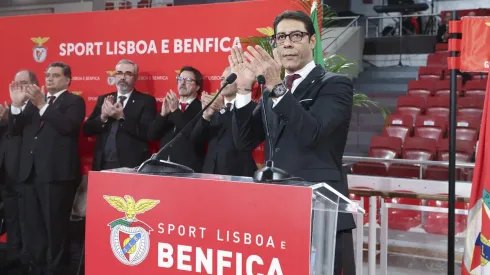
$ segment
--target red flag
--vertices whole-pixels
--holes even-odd
[[[490,91],[490,81],[487,81],[487,93],[486,93],[479,139],[477,148],[476,161],[472,184],[472,189],[469,208],[468,219],[468,225],[466,233],[465,248],[462,271],[462,275],[477,275],[490,274],[490,240],[490,166],[490,106],[488,94]]]

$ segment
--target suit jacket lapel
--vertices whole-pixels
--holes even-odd
[[[307,96],[309,92],[316,82],[321,80],[322,75],[325,74],[325,70],[320,66],[322,65],[317,65],[297,87],[294,92],[293,95],[298,101],[302,100],[306,96]],[[279,138],[283,132],[285,127],[285,122],[279,118],[279,123],[276,136],[274,143],[275,147]],[[272,112],[272,107],[270,111]]]
[[[63,104],[64,101],[66,96],[69,91],[64,91],[66,92],[60,93],[62,94],[58,96],[52,104],[51,106],[48,106],[48,108],[55,108],[55,109],[59,108],[60,105]],[[38,130],[38,132],[43,128],[45,123],[42,120],[40,116],[37,116],[39,119],[40,126]],[[47,110],[48,109],[44,110],[47,111]]]
[[[126,104],[123,110],[124,114],[127,115],[132,114],[136,109],[136,108],[138,101],[138,93],[135,89],[127,100],[126,98]],[[117,93],[116,94],[117,96]]]

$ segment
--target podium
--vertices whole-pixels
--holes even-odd
[[[364,211],[358,204],[341,195],[326,183],[290,182],[286,184],[262,184],[253,182],[252,178],[203,174],[192,174],[176,176],[163,176],[139,174],[132,169],[122,168],[105,171],[89,172],[87,202],[85,254],[85,274],[205,274],[238,275],[258,274],[333,275],[335,245],[338,215],[363,215]]]

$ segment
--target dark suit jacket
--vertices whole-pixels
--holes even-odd
[[[134,90],[129,97],[123,110],[124,118],[119,124],[116,139],[116,146],[118,154],[118,161],[121,167],[128,167],[132,168],[138,166],[143,162],[148,159],[150,155],[147,135],[148,129],[156,113],[156,101],[154,97]],[[93,111],[85,123],[83,129],[85,136],[96,136],[96,143],[94,153],[93,170],[97,171],[101,170],[105,145],[111,128],[115,119],[111,117],[106,123],[102,122],[100,118],[101,110],[105,97],[112,95],[117,98],[117,92],[111,93],[99,96],[97,103]]]
[[[8,128],[9,124],[8,121],[0,121],[0,134],[1,138],[0,143],[0,168],[4,174],[6,172],[7,178],[16,182],[18,177],[19,159],[20,155],[21,141],[21,136],[12,136]]]
[[[196,97],[183,113],[180,108],[164,117],[158,114],[150,125],[148,133],[148,138],[153,141],[160,140],[160,148],[164,146],[178,134],[192,118],[194,118],[202,109],[201,102]],[[187,130],[182,134],[174,144],[163,152],[160,157],[166,161],[170,155],[170,161],[183,165],[193,169],[197,173],[201,172],[205,153],[205,144],[201,142],[196,143],[191,140],[191,135],[193,126],[189,126]]]
[[[195,142],[203,141],[208,143],[207,151],[202,172],[204,173],[251,177],[257,168],[252,153],[253,148],[244,148],[244,150],[238,150],[234,143],[232,129],[232,112],[226,112],[222,114],[216,111],[209,122],[202,117],[196,125],[192,133],[192,138]],[[252,101],[245,107],[250,114],[254,110],[257,104]]]
[[[23,112],[17,115],[9,114],[9,120],[12,137],[22,135],[22,146],[20,151],[19,182],[26,182],[34,169],[36,174],[36,180],[42,182],[66,181],[79,180],[81,175],[78,148],[80,129],[85,116],[85,102],[81,97],[66,91],[57,98],[53,104],[47,107],[41,119],[39,113],[39,109],[30,102],[28,102]],[[44,121],[41,127],[41,120]]]
[[[273,109],[272,107],[272,99],[268,97],[268,92],[264,94],[268,122],[271,126],[272,144],[274,151],[272,159],[277,167],[283,169],[296,177],[300,177],[309,182],[325,182],[347,197],[349,192],[346,180],[342,175],[342,159],[347,138],[353,104],[353,85],[350,79],[344,76],[326,72],[321,66],[316,66],[300,84],[293,93],[286,93]],[[258,146],[264,139],[264,125],[262,112],[253,112],[252,117],[245,109],[241,108],[234,111],[234,134],[238,148]],[[354,220],[351,215],[339,215],[338,230],[355,228]],[[269,149],[271,145],[266,141],[265,159],[269,159]]]

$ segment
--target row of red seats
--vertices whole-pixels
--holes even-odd
[[[422,115],[441,116],[448,120],[449,118],[450,110],[449,106],[450,100],[449,96],[445,95],[424,98],[423,96],[410,95],[405,96],[399,96],[397,102],[395,114],[409,115],[413,117],[413,121],[416,121],[417,116]],[[481,119],[484,101],[476,97],[461,97],[457,99],[457,116],[469,116]]]
[[[446,118],[439,116],[423,115],[417,116],[414,123],[413,117],[409,115],[397,114],[392,114],[387,117],[384,129],[381,135],[400,138],[403,142],[406,138],[410,136],[428,138],[434,139],[438,141],[443,138],[447,138],[448,122]],[[465,140],[477,142],[481,121],[480,119],[470,116],[458,116],[456,124],[456,139]]]
[[[450,94],[450,80],[441,80],[432,78],[431,75],[419,75],[419,80],[410,80],[408,84],[407,95],[415,95],[427,97],[429,96],[448,95]],[[457,79],[456,91],[459,96],[483,96],[486,94],[486,90],[487,80],[471,80],[467,81],[464,85],[461,79]],[[481,101],[481,98],[477,99]]]
[[[444,213],[425,211],[425,212],[414,210],[405,210],[393,208],[388,209],[388,228],[390,229],[408,231],[413,228],[421,227],[427,233],[443,235],[447,235],[448,215]],[[423,205],[422,200],[410,198],[386,198],[385,203],[399,204],[419,206]],[[455,230],[456,234],[464,232],[467,225],[467,215],[456,215],[455,220]],[[428,200],[425,206],[443,208],[448,208],[448,201]],[[368,214],[364,218],[364,224],[369,223],[369,198],[364,196],[364,208]],[[458,202],[456,204],[456,209],[468,209],[468,203]],[[360,201],[361,197],[350,193],[349,198],[355,201]],[[377,224],[380,224],[380,217],[379,212],[376,215]],[[377,204],[379,210],[381,202],[378,197]],[[401,190],[396,192],[412,193],[408,191]],[[422,215],[425,214],[425,222],[422,222]]]
[[[399,158],[404,159],[424,161],[438,160],[439,161],[448,161],[449,155],[449,143],[448,139],[442,139],[438,141],[434,139],[417,137],[408,137],[403,141],[399,137],[378,136],[374,136],[371,141],[369,153],[369,157],[389,159],[395,159]],[[447,167],[427,165],[404,164],[384,162],[380,163],[366,162],[358,162],[352,166],[352,172],[356,174],[386,177],[408,178],[417,179],[448,180],[448,172]],[[469,140],[456,140],[456,158],[457,162],[471,162],[474,155],[476,142]],[[466,180],[472,174],[466,169],[457,169],[456,180]]]
[[[418,70],[418,79],[424,79],[428,78],[442,80],[450,80],[450,72],[447,68],[447,64],[443,64],[441,65],[431,66],[429,65],[420,67]],[[467,74],[471,80],[476,80],[485,81],[485,84],[489,74],[485,73],[475,72],[471,72]],[[457,74],[458,81],[462,79],[462,74]]]

